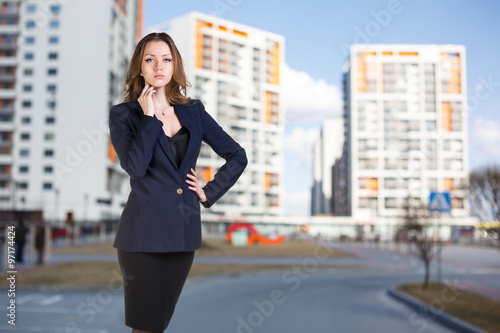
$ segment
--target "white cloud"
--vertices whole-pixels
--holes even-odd
[[[298,192],[290,192],[285,195],[284,201],[284,207],[285,215],[292,216],[310,216],[310,191],[308,190]]]
[[[471,148],[478,152],[482,155],[489,160],[492,158],[498,158],[500,155],[500,123],[492,120],[485,119],[481,117],[477,117],[477,118],[474,122],[470,131],[470,140]]]
[[[343,101],[341,91],[336,86],[328,84],[323,79],[315,80],[306,72],[293,69],[284,64],[283,69],[283,94],[285,109],[285,119],[290,121],[319,122],[328,117],[342,114]]]
[[[294,167],[298,169],[306,168],[307,169],[311,169],[313,146],[319,135],[319,128],[305,129],[301,127],[295,127],[293,132],[285,137],[285,154],[293,154],[298,158],[294,158]]]

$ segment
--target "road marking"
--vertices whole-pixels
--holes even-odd
[[[28,306],[29,307],[24,306],[19,308],[19,311],[24,312],[48,313],[56,313],[65,314],[69,313],[73,311],[68,308],[46,307],[44,307]]]
[[[25,296],[19,297],[15,300],[17,304],[21,304],[34,300],[40,299],[44,299],[45,297],[44,295],[36,294],[30,294]]]
[[[0,331],[3,332],[19,332],[19,328],[21,328],[23,332],[46,332],[63,333],[68,331],[63,327],[54,327],[50,328],[46,327],[30,326],[24,326],[16,328],[15,326],[9,325],[0,325]],[[108,333],[110,332],[106,329],[86,329],[79,332],[83,333]]]
[[[45,306],[53,304],[63,300],[63,296],[61,295],[55,295],[51,297],[38,302],[40,305]]]

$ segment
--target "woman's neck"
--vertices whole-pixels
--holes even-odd
[[[154,102],[156,107],[161,107],[170,106],[170,104],[167,99],[165,89],[165,87],[161,87],[159,88],[155,88],[156,92],[154,95]]]

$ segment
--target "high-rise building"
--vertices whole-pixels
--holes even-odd
[[[63,220],[69,212],[76,219],[101,219],[110,215],[113,205],[119,206],[109,194],[109,168],[107,119],[110,106],[118,100],[123,89],[124,76],[142,24],[142,0],[75,0],[19,1],[0,1],[0,210],[22,210],[26,212],[41,211],[45,220]]]
[[[283,198],[282,192],[283,172],[283,132],[284,126],[281,81],[281,72],[284,56],[284,40],[282,36],[205,14],[192,12],[148,28],[149,31],[163,31],[171,35],[182,54],[186,73],[192,85],[189,95],[203,102],[206,109],[214,118],[246,151],[249,163],[243,175],[233,188],[215,205],[208,212],[215,214],[234,216],[245,215],[278,215],[282,214]],[[203,145],[198,162],[198,172],[201,184],[212,178],[218,168],[223,162],[208,146]]]
[[[341,196],[334,207],[334,215],[352,216],[357,221],[369,221],[373,218],[402,216],[402,208],[408,200],[428,203],[431,191],[450,192],[452,200],[451,217],[468,217],[465,186],[468,175],[466,104],[466,74],[465,47],[458,45],[353,45],[344,75],[345,108],[344,112],[346,137],[342,157],[334,168],[334,196]]]
[[[333,186],[332,179],[332,169],[337,159],[341,156],[344,137],[344,126],[342,117],[330,117],[323,121],[319,137],[314,145],[313,156],[313,184],[311,190],[311,215],[332,215],[332,190]]]

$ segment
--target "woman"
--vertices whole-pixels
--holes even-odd
[[[245,152],[214,120],[205,110],[202,102],[185,97],[188,85],[180,54],[173,41],[167,33],[151,33],[143,38],[137,45],[128,69],[124,102],[111,108],[109,119],[111,141],[119,158],[121,167],[130,175],[131,191],[121,217],[114,244],[118,251],[118,258],[124,280],[125,308],[125,324],[133,328],[133,332],[163,332],[168,326],[194,257],[194,251],[201,247],[200,203],[208,208],[233,186],[248,163]],[[203,188],[198,183],[195,166],[203,140],[226,162]]]

